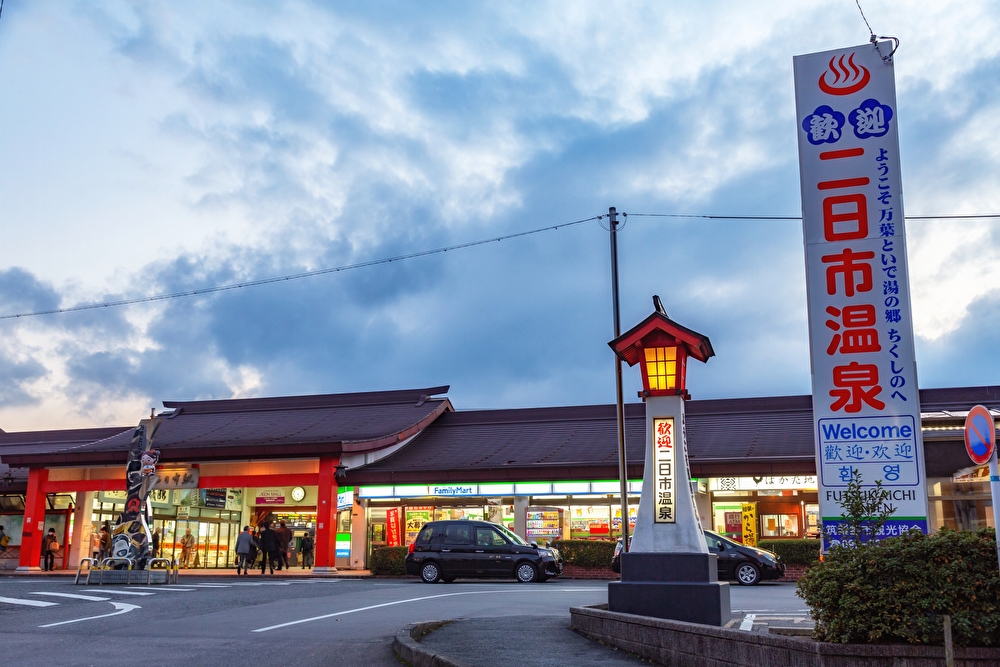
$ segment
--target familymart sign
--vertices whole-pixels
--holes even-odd
[[[840,542],[842,509],[837,503],[856,471],[867,488],[880,481],[897,510],[876,539],[914,529],[928,532],[923,446],[914,353],[898,143],[893,65],[888,42],[795,57],[794,71],[812,370],[813,404],[820,509],[823,523],[824,548]]]

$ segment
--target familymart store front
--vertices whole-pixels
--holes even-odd
[[[374,548],[385,546],[405,546],[413,542],[424,524],[432,520],[466,519],[487,521],[503,525],[526,539],[543,545],[557,539],[617,540],[621,536],[622,520],[618,480],[594,480],[565,482],[531,482],[364,486],[358,487],[358,498],[365,512],[366,536],[364,545],[368,556]],[[634,526],[642,481],[631,481],[629,485],[629,506],[630,526]]]

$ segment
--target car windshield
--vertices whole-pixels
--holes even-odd
[[[514,543],[520,545],[525,546],[529,546],[522,538],[505,527],[506,526],[497,525],[496,527],[510,540]]]

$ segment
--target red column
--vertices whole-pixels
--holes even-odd
[[[316,575],[336,571],[335,562],[337,522],[337,501],[338,489],[335,473],[340,461],[339,456],[320,457],[318,480],[317,509],[317,526],[315,544],[315,562],[313,571]]]
[[[44,524],[46,505],[46,496],[43,486],[48,478],[48,470],[40,468],[30,468],[28,477],[19,565],[18,570],[39,569],[41,555],[41,541],[44,535]]]

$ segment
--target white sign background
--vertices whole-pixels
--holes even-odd
[[[861,471],[866,488],[881,480],[897,510],[887,526],[885,536],[916,527],[927,533],[927,505],[906,254],[893,64],[882,59],[892,49],[887,42],[794,57],[796,108],[805,249],[819,499],[827,544],[836,543],[841,509],[837,503],[854,469]]]

